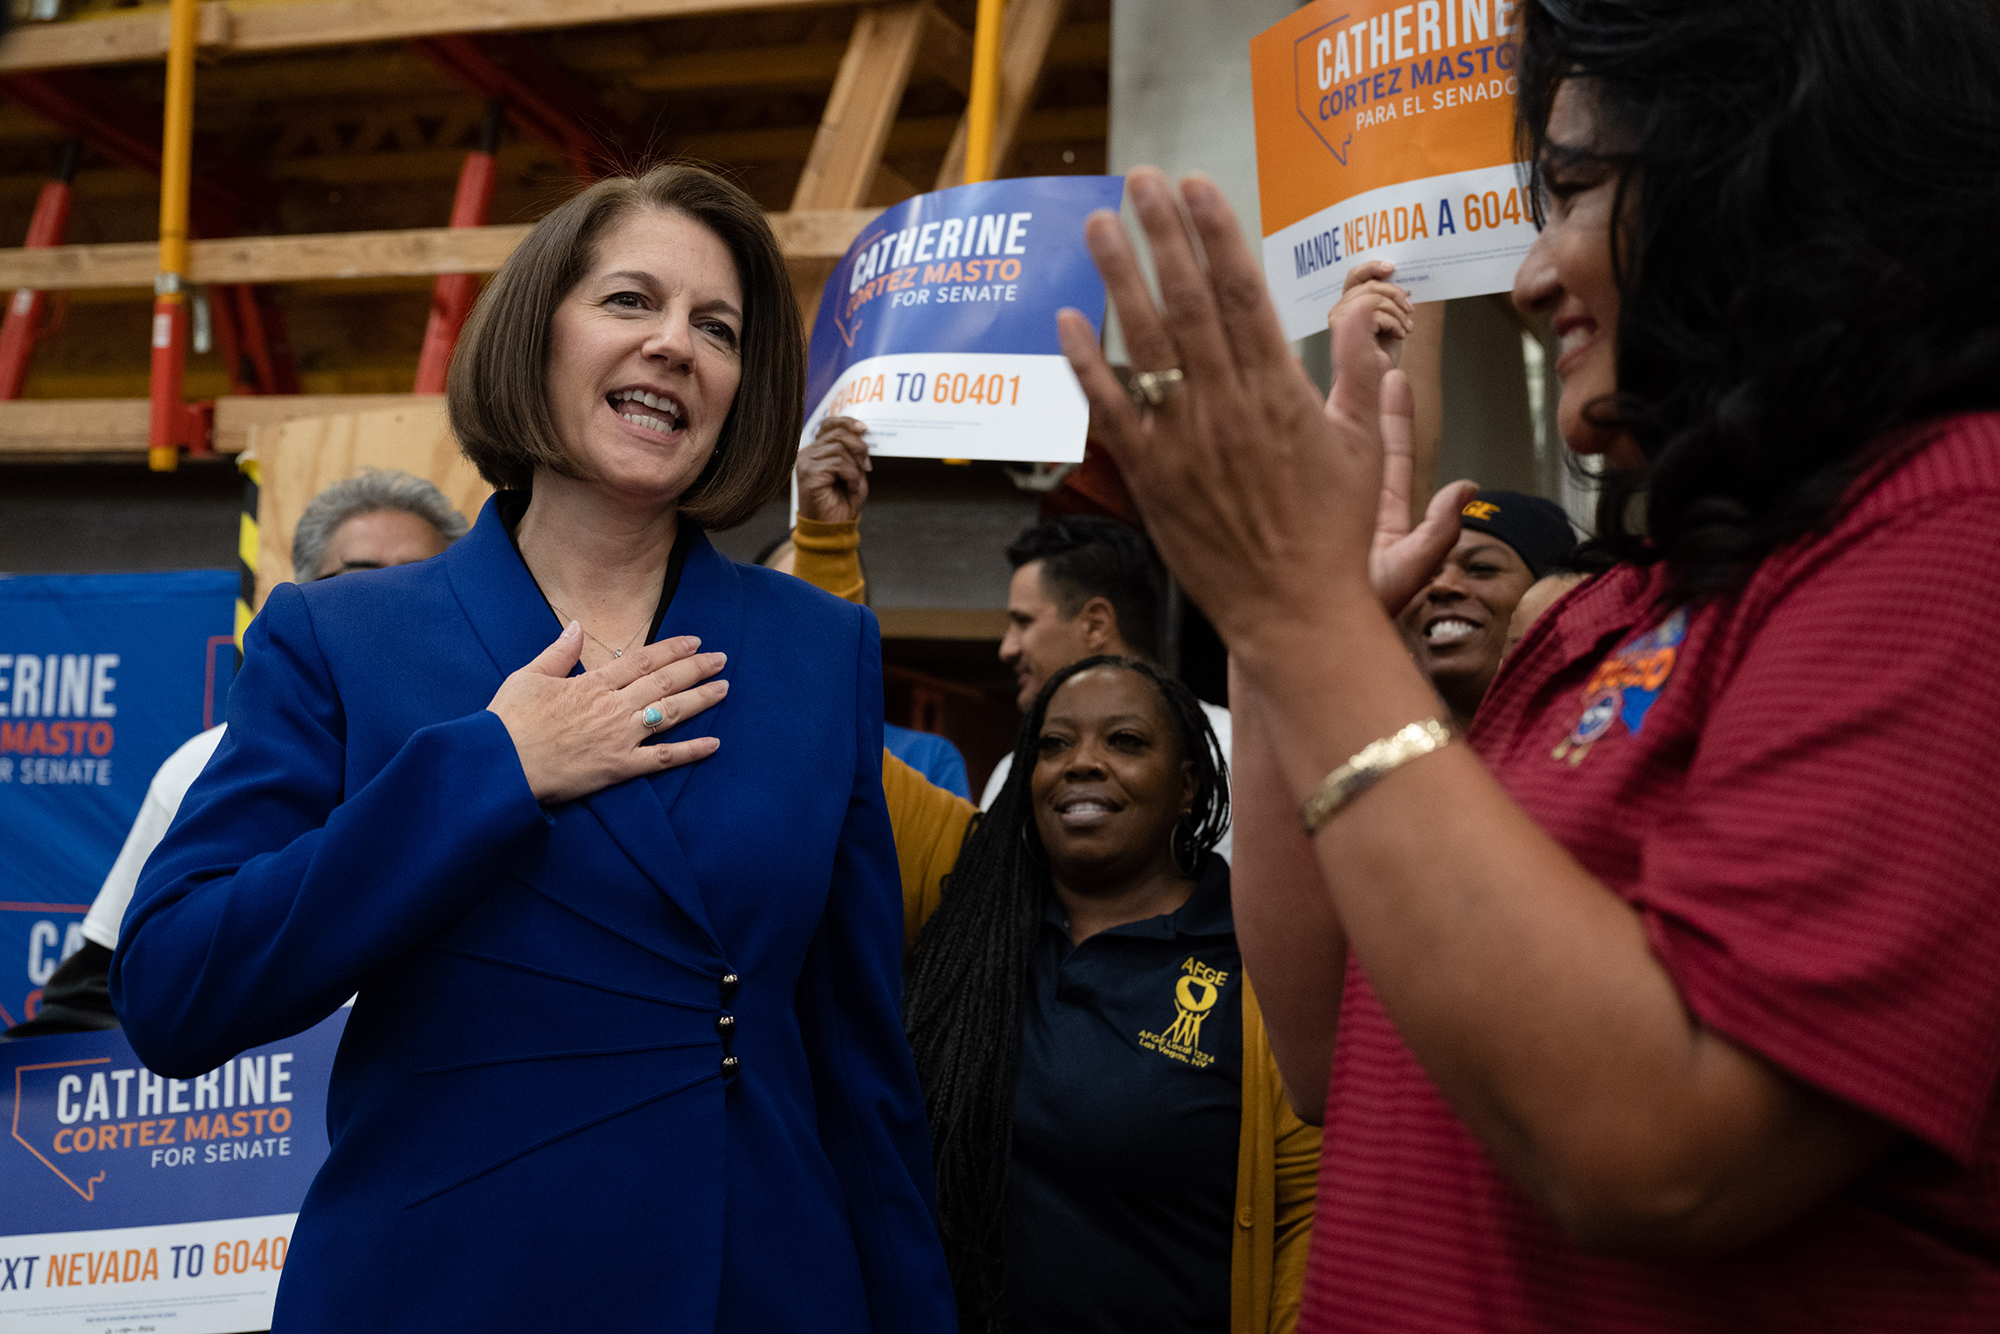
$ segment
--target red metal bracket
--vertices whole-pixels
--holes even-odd
[[[602,104],[575,74],[545,57],[524,38],[506,33],[476,36],[454,35],[417,39],[411,44],[421,53],[489,99],[505,100],[510,121],[520,130],[550,144],[562,152],[578,178],[592,181],[609,169],[635,163],[644,151],[643,140],[627,122]]]
[[[446,386],[449,365],[459,336],[478,294],[478,278],[468,274],[441,275],[434,284],[433,302],[418,363],[413,392],[420,394],[442,393]],[[486,223],[496,176],[496,155],[500,128],[506,113],[506,102],[495,98],[489,104],[478,147],[469,153],[461,171],[449,224],[453,228],[479,227]]]
[[[161,171],[160,110],[125,94],[118,86],[84,71],[62,70],[0,76],[0,95],[86,141],[92,147],[124,165],[156,175]],[[271,220],[278,192],[259,174],[199,135],[195,146],[198,169],[191,186],[191,217],[197,234],[216,237],[240,234],[249,225]]]
[[[242,343],[242,355],[255,370],[257,394],[295,394],[301,391],[280,309],[270,287],[263,285],[237,285],[210,290],[233,294],[238,327]]]
[[[62,70],[0,76],[0,94],[76,135],[114,161],[157,176],[161,168],[160,110],[131,97],[108,81],[84,71]],[[270,289],[262,286],[215,288],[213,307],[236,392],[297,393],[300,389],[282,314]],[[214,238],[241,234],[250,225],[272,222],[279,192],[258,172],[223,151],[205,136],[196,136],[197,171],[192,180],[190,208],[193,234]]]
[[[20,398],[35,342],[43,334],[42,319],[50,298],[44,292],[25,288],[16,290],[9,302],[4,322],[0,322],[0,399],[12,400]],[[81,147],[80,141],[70,140],[61,147],[54,177],[43,186],[25,238],[25,248],[47,248],[60,245],[64,239],[71,206],[71,183]]]
[[[214,401],[182,404],[176,442],[190,457],[214,457],[213,432]]]

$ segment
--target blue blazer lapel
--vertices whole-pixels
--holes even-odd
[[[734,564],[715,549],[699,527],[693,529],[680,584],[661,624],[660,639],[692,634],[702,640],[702,652],[722,652],[731,659],[716,679],[732,680],[743,631],[744,614],[742,580]],[[663,734],[668,741],[703,736],[723,737],[732,713],[731,701],[727,696],[721,704]],[[675,768],[648,781],[664,809],[671,811],[698,765]]]
[[[585,800],[608,834],[645,873],[668,895],[713,944],[716,940],[693,872],[669,816],[690,778],[702,766],[698,764],[610,787]],[[717,551],[698,527],[693,531],[680,583],[660,627],[660,640],[688,634],[700,637],[703,652],[721,651],[732,659],[718,679],[730,679],[742,635],[743,603],[741,580],[733,564]],[[726,697],[723,703],[664,732],[660,739],[674,741],[700,736],[725,738],[732,705]]]
[[[498,510],[498,496],[488,499],[471,531],[442,556],[454,594],[501,678],[527,664],[553,642],[562,630],[512,543]]]
[[[489,499],[473,529],[443,556],[456,597],[501,678],[519,669],[545,649],[561,631],[537,586],[513,546],[493,499]],[[609,836],[712,945],[716,944],[698,886],[668,816],[692,769],[686,766],[646,779],[631,780],[600,791],[583,801]],[[693,531],[681,581],[661,627],[661,639],[690,633],[702,637],[704,650],[734,654],[743,629],[740,576],[698,528]],[[729,706],[725,703],[662,734],[664,740],[720,734]]]

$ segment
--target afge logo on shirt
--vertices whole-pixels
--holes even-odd
[[[1141,1047],[1203,1069],[1214,1061],[1213,1054],[1199,1049],[1203,1020],[1215,1007],[1230,976],[1229,972],[1212,968],[1189,956],[1182,966],[1182,974],[1173,984],[1174,1019],[1164,1032],[1141,1031],[1138,1036]]]

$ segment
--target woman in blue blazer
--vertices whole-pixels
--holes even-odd
[[[669,167],[598,183],[542,221],[481,299],[451,371],[450,414],[461,443],[499,490],[468,537],[430,562],[275,591],[249,633],[223,742],[140,881],[111,970],[112,995],[136,1050],[157,1072],[186,1077],[317,1022],[358,991],[329,1094],[330,1155],[303,1205],[277,1304],[277,1331],[643,1329],[933,1334],[955,1323],[934,1221],[925,1115],[899,1019],[901,899],[880,779],[882,712],[878,634],[871,614],[778,573],[730,563],[701,530],[740,521],[782,486],[798,437],[803,373],[797,314],[776,242],[753,201],[707,172]]]

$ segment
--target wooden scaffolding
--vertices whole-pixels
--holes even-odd
[[[185,366],[186,450],[236,453],[261,429],[295,418],[408,403],[430,310],[445,299],[441,276],[493,273],[535,219],[589,175],[664,156],[716,164],[769,209],[808,313],[840,253],[879,207],[965,179],[975,0],[357,0],[207,0],[197,8],[192,225],[186,268],[194,341]],[[162,112],[170,38],[167,6],[72,0],[60,21],[18,24],[0,48],[0,236],[30,236],[29,246],[0,250],[0,289],[12,289],[22,368],[15,399],[0,402],[0,461],[143,457],[147,444],[151,299],[160,262],[157,222]],[[1110,0],[1010,0],[1002,29],[994,159],[1001,175],[1104,171]],[[491,147],[486,225],[442,225],[463,212],[468,159]],[[80,141],[61,174],[67,224],[29,224],[68,141]]]

